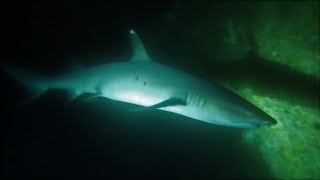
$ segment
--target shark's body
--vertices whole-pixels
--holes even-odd
[[[144,106],[134,111],[143,111],[151,109],[158,109],[175,113],[212,124],[245,128],[256,127],[260,125],[267,125],[275,123],[274,119],[241,97],[230,91],[220,86],[195,77],[182,71],[165,66],[152,61],[146,52],[141,41],[136,33],[132,30],[130,31],[133,47],[133,58],[128,62],[110,63],[87,68],[81,68],[55,78],[38,81],[38,83],[31,83],[39,89],[39,94],[49,88],[55,88],[68,89],[72,93],[71,100],[83,93],[93,93],[100,96],[115,100]]]

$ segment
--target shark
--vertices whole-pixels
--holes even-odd
[[[276,123],[277,121],[265,112],[239,95],[215,83],[194,76],[184,71],[173,68],[167,66],[156,62],[150,58],[139,36],[133,29],[129,31],[132,47],[132,56],[129,61],[125,61],[102,64],[90,67],[79,67],[62,74],[55,77],[45,77],[14,68],[6,67],[2,67],[6,72],[30,89],[32,94],[31,100],[36,98],[49,89],[66,89],[69,93],[68,101],[72,101],[83,93],[88,93],[93,94],[87,100],[97,97],[103,97],[117,101],[139,105],[134,109],[130,109],[130,111],[141,112],[152,110],[161,110],[174,113],[211,124],[225,126],[240,128],[256,128],[265,125],[271,125]]]

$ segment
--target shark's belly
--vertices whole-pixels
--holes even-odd
[[[118,86],[114,86],[113,82],[113,86],[109,86],[103,93],[103,96],[114,100],[133,104],[143,106],[151,106],[162,102],[171,98],[176,97],[180,98],[186,101],[188,105],[175,105],[163,107],[157,109],[178,114],[191,118],[211,123],[210,121],[211,117],[208,116],[208,111],[206,111],[205,103],[204,98],[198,96],[193,93],[167,88],[166,89],[162,86],[153,86],[151,85],[147,87],[142,88],[138,86],[122,86],[120,89]]]
[[[106,97],[114,100],[133,104],[143,106],[151,106],[157,104],[166,100],[170,98],[170,93],[159,92],[154,94],[152,93],[145,92],[141,91],[129,90],[118,90],[108,94]],[[208,122],[206,115],[206,114],[202,109],[202,108],[191,106],[193,105],[172,105],[174,106],[170,106],[159,108],[157,109],[161,110],[178,114],[191,118],[203,121]]]
[[[139,85],[132,83],[133,84],[126,83],[128,84],[123,84],[120,82],[116,83],[111,83],[103,90],[102,95],[107,98],[118,101],[144,106],[151,106],[155,104],[159,103],[167,99],[169,99],[172,93],[168,90],[164,90],[163,87],[159,87],[152,85]]]
[[[166,99],[167,96],[163,95],[154,95],[145,93],[140,91],[130,90],[119,90],[112,93],[105,95],[105,97],[118,101],[129,103],[137,105],[146,106],[151,106],[160,102],[161,102]]]

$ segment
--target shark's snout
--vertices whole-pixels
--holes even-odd
[[[232,126],[234,126],[244,128],[255,128],[260,126],[271,125],[278,123],[275,119],[265,112],[253,104],[244,99],[240,97],[235,95],[236,96],[230,96],[233,97],[231,102],[231,100],[227,102],[221,103],[222,104],[219,109],[221,113],[221,117]]]
[[[264,116],[260,118],[261,120],[261,125],[272,125],[277,123],[277,121],[272,117],[266,113],[265,112],[261,112],[264,113]]]
[[[254,119],[251,121],[258,126],[267,125],[272,125],[277,123],[277,121],[275,119],[265,112],[257,107],[253,107],[249,110],[251,110],[251,114],[248,118]]]
[[[268,126],[276,124],[277,122],[276,120],[261,110],[259,109],[260,112],[257,114],[253,114],[250,116],[240,118],[237,120],[243,121],[239,123],[241,124],[242,122],[244,128],[246,126],[250,127],[255,128],[262,126]]]

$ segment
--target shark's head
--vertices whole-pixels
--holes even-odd
[[[219,114],[221,114],[221,118],[223,118],[223,122],[224,122],[230,125],[230,126],[242,128],[255,128],[264,125],[270,125],[275,124],[278,122],[276,120],[266,113],[257,107],[243,99],[242,100],[244,101],[230,102],[225,102],[220,106],[219,107]]]

